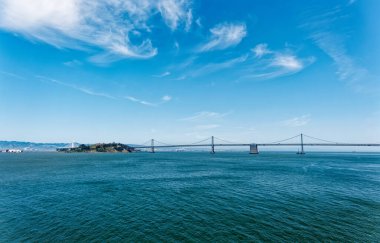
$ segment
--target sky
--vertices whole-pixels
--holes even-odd
[[[152,138],[169,143],[195,142],[213,135],[230,141],[243,142],[272,142],[303,133],[316,137],[339,142],[380,142],[380,23],[378,19],[380,0],[311,0],[307,1],[257,0],[107,0],[0,0],[0,140],[47,142],[78,142],[82,143],[115,142],[140,144]]]

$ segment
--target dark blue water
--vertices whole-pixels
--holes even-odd
[[[161,241],[165,242],[184,241],[270,241],[275,242],[316,241],[365,242],[380,242],[380,154],[329,154],[317,153],[301,156],[289,153],[265,153],[255,156],[244,153],[218,153],[213,155],[206,153],[100,154],[24,153],[20,154],[0,154],[0,241],[35,241],[39,242],[54,241]]]

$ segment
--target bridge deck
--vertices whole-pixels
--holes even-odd
[[[329,144],[325,143],[302,143],[304,144],[298,143],[260,143],[254,144],[243,143],[239,144],[213,144],[213,146],[223,147],[246,146],[254,145],[261,146],[302,146],[300,145],[307,146],[350,146],[354,147],[356,146],[361,147],[376,146],[380,146],[380,144],[378,143],[333,143]],[[212,144],[180,144],[178,145],[162,145],[154,146],[154,148],[170,148],[189,147],[205,147],[212,146]],[[134,148],[142,149],[145,148],[152,148],[152,146],[135,146]]]

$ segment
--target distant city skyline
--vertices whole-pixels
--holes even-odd
[[[104,142],[141,143],[151,138],[172,143],[193,142],[214,135],[224,139],[241,142],[271,142],[301,133],[342,142],[380,142],[380,25],[377,19],[380,11],[380,2],[375,0],[290,1],[270,0],[241,1],[213,0],[145,0],[115,1],[91,0],[0,0],[0,140],[44,142],[72,142],[87,143]]]

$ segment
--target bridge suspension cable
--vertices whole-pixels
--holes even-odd
[[[303,135],[303,136],[308,138],[321,141],[334,144],[339,144],[339,142],[332,141],[321,139],[314,137],[304,134]]]
[[[152,140],[149,140],[145,142],[140,144],[137,144],[135,145],[142,146],[150,145],[151,141]]]
[[[211,139],[211,137],[207,137],[209,138],[203,139],[203,140],[192,143],[190,145],[200,144],[201,143],[207,141]]]
[[[229,144],[238,144],[236,142],[225,140],[220,138],[214,137],[215,139],[226,143]]]
[[[154,140],[154,142],[165,145],[169,146],[173,146],[173,144],[169,144],[156,140]]]
[[[268,143],[271,144],[276,144],[287,141],[293,139],[297,137],[298,137],[302,136],[299,134],[290,138],[285,139],[274,142]]]

